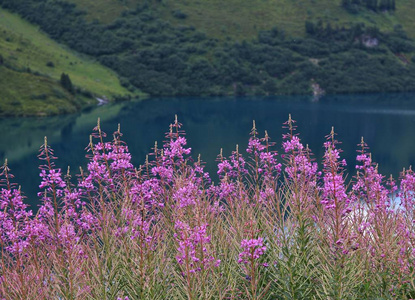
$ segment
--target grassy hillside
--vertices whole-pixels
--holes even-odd
[[[340,0],[260,0],[252,1],[230,0],[225,1],[209,0],[148,0],[94,0],[28,0],[21,2],[10,0],[0,0],[0,5],[17,13],[46,32],[49,36],[79,52],[95,57],[99,62],[117,72],[122,78],[122,85],[130,90],[139,89],[153,96],[264,95],[289,94],[391,92],[415,91],[415,42],[409,38],[413,34],[415,25],[411,21],[412,6],[404,0],[396,0],[396,6],[385,11],[377,7],[370,9],[368,0],[363,0],[352,7],[343,7]],[[65,57],[60,56],[42,63],[47,72],[62,64],[68,68],[76,64]],[[95,84],[85,82],[88,87]]]
[[[73,113],[80,109],[84,102],[76,98],[64,89],[54,80],[42,76],[38,76],[23,72],[17,72],[0,65],[0,116],[24,116],[35,115],[40,116],[64,113]]]
[[[96,99],[84,97],[92,94],[96,96],[111,99],[119,95],[134,95],[121,85],[116,73],[85,56],[78,54],[53,40],[43,33],[39,29],[18,16],[0,8],[0,54],[3,58],[3,64],[0,68],[0,88],[1,92],[0,115],[46,115],[70,112],[74,112],[87,103],[95,103]],[[59,80],[62,73],[68,74],[73,84],[85,92],[74,96],[60,86]]]
[[[290,35],[305,36],[304,21],[309,20],[320,20],[346,26],[352,23],[362,22],[368,25],[377,25],[381,30],[392,31],[394,25],[401,24],[410,37],[415,38],[415,6],[411,0],[396,0],[396,12],[375,12],[368,10],[362,10],[357,14],[351,14],[341,7],[340,0],[260,0],[252,1],[230,0],[164,0],[160,1],[150,1],[152,8],[158,12],[162,18],[176,24],[184,24],[193,26],[209,35],[220,39],[227,37],[239,40],[256,37],[259,30],[269,30],[275,26],[286,31]],[[126,0],[122,1],[106,0],[69,0],[88,13],[86,17],[90,20],[95,19],[108,24],[113,21],[124,11],[129,11],[146,1],[140,0]],[[182,19],[175,18],[174,14],[179,11],[188,17]]]

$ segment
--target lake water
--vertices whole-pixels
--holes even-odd
[[[36,206],[37,202],[36,193],[40,182],[37,153],[45,135],[58,157],[57,166],[65,170],[69,164],[74,176],[78,171],[78,166],[86,166],[85,151],[91,131],[95,125],[97,118],[101,118],[102,129],[110,136],[117,128],[117,124],[121,123],[121,130],[133,156],[133,163],[137,166],[142,163],[156,141],[161,144],[176,113],[187,134],[188,144],[192,149],[195,159],[200,152],[203,161],[207,162],[207,170],[212,173],[217,172],[215,160],[221,148],[227,157],[238,143],[245,150],[254,119],[261,136],[266,129],[271,138],[277,143],[280,151],[281,136],[284,131],[281,127],[290,113],[297,122],[298,131],[304,144],[308,144],[319,162],[323,153],[322,146],[333,125],[338,135],[338,139],[342,142],[343,156],[347,160],[351,173],[355,164],[357,145],[363,135],[368,144],[374,161],[378,162],[380,173],[397,177],[402,168],[415,164],[415,94],[392,94],[376,95],[355,95],[327,96],[316,101],[307,96],[254,98],[161,98],[104,105],[78,114],[38,119],[34,118],[0,119],[0,160],[7,159],[17,182],[28,197],[28,202]]]

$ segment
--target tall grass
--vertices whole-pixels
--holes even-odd
[[[6,161],[1,170],[0,252],[0,299],[298,299],[415,299],[414,261],[415,225],[415,174],[411,169],[402,171],[399,183],[392,179],[385,180],[372,160],[364,140],[360,143],[355,176],[347,181],[340,149],[334,130],[328,135],[321,169],[314,160],[311,150],[304,146],[295,130],[295,123],[291,118],[283,125],[286,129],[280,155],[266,132],[264,137],[260,138],[254,122],[245,156],[237,146],[229,158],[220,153],[218,157],[219,183],[213,184],[199,159],[193,160],[178,118],[171,125],[163,146],[155,145],[142,166],[135,168],[130,162],[131,158],[119,127],[109,142],[99,124],[95,127],[87,150],[89,159],[87,170],[80,169],[75,185],[68,170],[66,176],[54,164],[55,156],[46,139],[40,151],[42,181],[39,194],[41,205],[35,216],[24,203],[24,197],[14,183]]]

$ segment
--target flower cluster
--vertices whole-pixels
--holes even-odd
[[[356,159],[359,164],[356,165],[357,172],[356,181],[352,187],[353,190],[364,203],[371,207],[374,205],[376,210],[385,211],[389,209],[390,203],[389,193],[383,184],[384,176],[378,172],[377,165],[372,162],[372,159],[370,154],[366,152],[367,146],[363,139],[359,145],[361,147],[360,152]]]
[[[263,238],[260,238],[256,239],[243,239],[241,242],[241,247],[243,250],[239,255],[238,263],[248,264],[260,258],[265,252],[267,248],[264,246],[263,241],[264,243]]]
[[[227,159],[220,155],[220,161],[218,164],[218,169],[217,173],[222,180],[225,176],[231,179],[240,179],[247,174],[248,174],[248,170],[246,168],[246,162],[240,152],[239,154],[239,148],[237,144],[236,150],[232,152],[231,156]]]
[[[356,175],[348,177],[345,173],[346,162],[341,157],[342,152],[333,130],[327,137],[321,172],[312,156],[311,150],[301,142],[292,117],[285,123],[288,133],[283,135],[283,154],[279,156],[267,132],[260,138],[254,124],[246,151],[247,158],[237,149],[225,158],[221,152],[218,158],[219,183],[213,184],[200,159],[194,161],[177,117],[171,126],[162,148],[155,146],[143,165],[135,169],[119,128],[113,135],[112,141],[107,142],[98,122],[87,148],[89,161],[86,170],[81,169],[73,181],[69,168],[66,175],[55,165],[56,157],[46,139],[40,150],[40,207],[35,216],[24,202],[24,196],[13,182],[7,162],[0,169],[0,299],[50,299],[136,299],[166,298],[185,295],[189,299],[244,299],[275,298],[285,294],[298,299],[298,291],[310,297],[328,298],[335,294],[338,299],[355,298],[359,293],[386,298],[393,294],[396,299],[405,299],[413,295],[413,272],[415,265],[415,173],[410,169],[402,171],[400,181],[384,180],[362,140],[357,158]],[[349,297],[342,287],[343,281],[353,295]],[[368,277],[367,282],[356,275],[363,272]]]
[[[325,150],[323,161],[323,168],[324,172],[323,179],[324,183],[322,191],[322,198],[321,202],[326,210],[341,210],[341,215],[344,216],[348,214],[351,210],[349,197],[347,195],[343,175],[346,164],[346,160],[340,160],[340,156],[341,150],[337,149],[336,147],[338,143],[334,138],[334,131],[333,128],[331,134],[327,137],[328,141],[324,144]]]
[[[5,250],[14,255],[21,255],[29,245],[28,234],[28,228],[30,224],[31,211],[26,211],[27,206],[23,202],[23,198],[19,189],[11,188],[9,183],[9,188],[1,188],[0,195],[0,243],[4,246]],[[6,174],[9,176],[12,174],[7,174],[8,169],[7,164],[2,167],[3,171],[1,173],[2,175]]]
[[[218,267],[221,261],[218,259],[216,260],[208,251],[208,247],[211,241],[210,236],[208,236],[206,231],[208,225],[206,224],[192,228],[187,224],[178,220],[175,224],[175,228],[177,232],[175,235],[179,245],[177,249],[179,253],[176,257],[178,263],[186,267],[191,274],[213,266]]]
[[[251,171],[254,175],[254,181],[256,186],[257,192],[254,198],[260,203],[266,203],[274,198],[277,183],[281,172],[282,166],[277,159],[278,155],[277,151],[271,149],[276,144],[270,141],[270,138],[265,130],[264,138],[258,138],[258,135],[254,121],[249,142],[246,151],[249,155],[250,160],[249,165]]]
[[[400,189],[400,193],[399,191],[398,196],[402,205],[408,213],[408,211],[413,211],[413,208],[415,204],[415,174],[411,167],[410,169],[406,170],[404,170],[401,174]]]

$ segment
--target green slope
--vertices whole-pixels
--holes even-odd
[[[23,72],[17,72],[0,65],[0,116],[27,116],[32,115],[41,116],[75,112],[80,109],[84,102],[74,97],[53,80],[43,76],[38,76]]]
[[[412,0],[396,0],[396,12],[376,12],[362,9],[358,14],[351,14],[341,7],[340,0],[257,0],[253,1],[237,0],[164,0],[162,1],[150,1],[152,8],[158,12],[162,18],[176,24],[184,24],[193,26],[211,36],[218,38],[230,37],[239,40],[256,37],[259,30],[269,30],[275,26],[286,31],[290,35],[296,35],[305,36],[304,24],[305,20],[322,20],[333,24],[344,25],[360,22],[370,25],[376,25],[382,30],[392,30],[394,25],[401,24],[410,37],[415,38],[415,6]],[[139,4],[143,4],[144,0],[126,0],[122,1],[104,0],[69,0],[85,11],[89,20],[95,19],[105,23],[110,23],[120,16],[122,12],[133,10]],[[180,11],[187,15],[186,19],[179,20],[173,17],[175,11]]]
[[[415,22],[411,22],[414,9],[409,1],[396,0],[396,10],[385,11],[368,9],[364,1],[357,6],[347,10],[340,5],[341,0],[257,0],[253,1],[231,0],[224,1],[210,0],[81,0],[27,0],[23,2],[8,0],[0,0],[0,5],[18,13],[58,41],[77,51],[91,56],[123,77],[122,85],[132,90],[137,88],[153,96],[251,95],[306,94],[325,92],[330,94],[343,93],[402,92],[415,91],[415,42],[409,38],[414,35]],[[49,63],[44,60],[42,66],[48,71],[66,63],[67,68],[74,66],[64,57],[54,57],[54,68],[44,66]],[[94,82],[85,83],[86,87],[93,86]],[[89,74],[89,79],[95,75]]]
[[[112,99],[121,95],[138,95],[139,93],[132,93],[120,85],[118,77],[116,73],[85,56],[77,53],[51,39],[36,27],[16,15],[0,8],[0,54],[3,58],[3,64],[0,68],[0,115],[45,115],[74,112],[88,103],[95,103],[96,99],[85,97],[91,94],[97,97]],[[61,87],[59,80],[62,73],[68,74],[73,84],[77,87],[86,92],[73,96]]]

